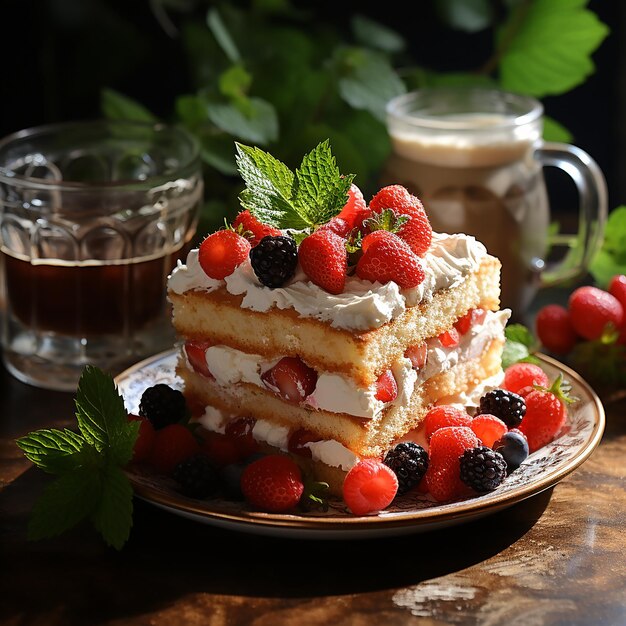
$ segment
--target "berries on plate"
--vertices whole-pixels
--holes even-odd
[[[424,419],[424,433],[427,441],[430,441],[433,433],[441,428],[452,426],[471,426],[472,419],[466,411],[451,405],[436,406],[429,410]]]
[[[331,294],[338,294],[344,292],[347,270],[347,261],[346,242],[340,235],[330,230],[319,229],[310,235],[304,238],[300,245],[298,254],[301,267],[304,272],[312,282]]]
[[[624,319],[624,308],[618,299],[610,293],[594,286],[584,286],[576,289],[570,296],[568,306],[572,325],[577,334],[585,339],[592,340],[600,338],[606,327],[610,324],[615,328],[620,328]]]
[[[390,236],[378,239],[369,245],[358,261],[356,267],[356,274],[359,278],[373,282],[387,283],[391,281],[395,282],[402,288],[413,288],[420,284],[425,279],[425,273],[420,261],[407,244],[397,236],[390,234]],[[364,238],[365,243],[369,235]]]
[[[512,430],[506,433],[497,441],[493,444],[493,449],[501,454],[505,461],[507,466],[507,474],[515,471],[529,455],[529,447],[526,438],[523,433]]]
[[[527,394],[525,398],[526,408],[526,413],[519,426],[519,430],[527,437],[530,454],[554,440],[564,426],[567,414],[566,404],[572,401],[563,385],[562,375],[559,375],[550,388],[534,390]]]
[[[460,466],[460,477],[461,481],[478,493],[486,493],[494,490],[501,484],[507,474],[507,465],[502,455],[498,452],[486,446],[479,446],[464,451],[459,460]]]
[[[364,515],[385,509],[394,499],[398,490],[398,478],[392,469],[377,459],[365,459],[360,461],[350,469],[344,480],[343,487],[343,497],[344,501],[354,515]]]
[[[190,429],[186,426],[182,424],[171,424],[156,431],[155,438],[150,456],[147,462],[158,472],[164,475],[170,475],[178,463],[195,454],[200,452],[200,446]]]
[[[525,403],[523,398],[517,394],[507,390],[498,388],[488,392],[480,398],[478,414],[492,414],[502,420],[509,428],[514,428],[519,426],[526,411]]]
[[[387,370],[380,375],[375,384],[376,392],[375,396],[377,400],[386,403],[391,402],[396,399],[398,392],[397,384],[395,379],[391,370]]]
[[[521,362],[510,365],[505,371],[503,384],[503,388],[514,393],[519,394],[520,390],[537,385],[545,387],[549,387],[550,383],[548,376],[538,364]]]
[[[307,366],[302,360],[297,357],[283,357],[275,366],[261,375],[261,378],[266,386],[286,400],[293,402],[301,402],[314,392],[317,381],[317,373],[314,369]]]
[[[139,421],[140,423],[138,435],[133,448],[132,462],[140,463],[148,459],[151,452],[155,437],[155,430],[151,422],[146,417],[137,415],[129,414],[127,419],[130,421]]]
[[[157,430],[169,425],[185,421],[189,415],[188,409],[185,398],[182,392],[163,383],[159,383],[145,389],[141,397],[139,407],[139,415],[145,417],[152,423],[153,427]]]
[[[398,480],[398,486],[397,495],[401,495],[407,492],[419,483],[424,476],[428,468],[429,460],[428,454],[423,447],[413,442],[401,442],[388,451],[383,460],[383,463],[392,469],[396,475]]]
[[[471,429],[481,441],[483,445],[492,448],[494,443],[504,435],[508,430],[507,425],[499,418],[493,415],[487,414],[478,414],[472,421],[470,425]]]
[[[241,490],[246,500],[253,506],[263,511],[272,512],[283,512],[293,509],[299,502],[304,490],[304,485],[300,468],[293,460],[286,456],[277,454],[271,454],[263,457],[249,464],[244,470],[241,476]]]
[[[246,238],[231,230],[220,230],[207,236],[199,246],[198,261],[204,272],[211,278],[221,280],[232,274],[236,267],[245,261],[251,249],[250,243]]]
[[[209,459],[200,452],[179,462],[173,470],[172,477],[178,485],[178,489],[182,494],[192,498],[198,498],[202,499],[214,494],[218,488],[218,478],[216,470],[212,465]]]
[[[430,440],[429,449],[430,462],[425,477],[427,488],[431,495],[439,502],[451,500],[461,497],[466,494],[466,488],[460,477],[460,456],[466,449],[480,447],[480,441],[469,427],[459,426],[442,427],[434,432]]]
[[[298,261],[298,252],[295,240],[290,237],[280,235],[278,236],[266,236],[251,250],[249,255],[252,268],[259,281],[264,285],[270,288],[282,287],[295,273]]]
[[[565,354],[572,350],[578,340],[578,336],[575,331],[572,325],[569,312],[565,307],[555,304],[550,304],[541,308],[536,316],[535,325],[537,335],[542,344],[550,351],[559,354]]]

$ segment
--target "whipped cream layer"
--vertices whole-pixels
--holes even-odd
[[[247,258],[225,281],[213,280],[206,276],[198,262],[198,250],[191,250],[185,264],[179,263],[170,276],[168,286],[173,293],[181,294],[189,290],[211,291],[223,285],[230,294],[243,296],[241,307],[260,312],[267,312],[273,308],[294,310],[304,317],[312,317],[329,323],[334,327],[350,330],[365,330],[377,328],[402,314],[405,309],[430,300],[437,291],[454,287],[462,283],[467,275],[475,271],[487,252],[484,246],[473,237],[463,234],[447,234],[433,233],[432,245],[421,260],[425,273],[425,280],[413,289],[401,289],[395,282],[381,283],[362,280],[355,276],[347,276],[345,290],[339,295],[330,294],[310,281],[298,266],[294,277],[283,287],[271,289],[260,284]]]
[[[302,402],[305,406],[364,418],[373,419],[387,406],[404,406],[408,404],[416,384],[420,384],[439,373],[449,370],[460,362],[478,358],[487,348],[492,340],[503,337],[504,328],[510,316],[509,309],[496,312],[488,311],[482,323],[473,325],[461,338],[457,347],[444,348],[438,338],[431,338],[427,343],[428,350],[426,364],[418,371],[414,370],[409,359],[401,358],[393,365],[392,370],[398,389],[398,396],[388,404],[376,399],[376,390],[374,386],[367,388],[358,387],[349,377],[329,372],[319,372],[315,390]],[[249,383],[262,388],[268,388],[262,378],[263,374],[274,367],[280,359],[266,360],[260,355],[246,353],[224,345],[217,345],[205,349],[206,365],[219,385],[231,386],[241,382]]]

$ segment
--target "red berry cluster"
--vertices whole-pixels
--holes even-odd
[[[626,346],[626,275],[615,275],[611,281],[608,290],[593,286],[582,286],[573,291],[566,306],[555,304],[546,305],[539,310],[535,321],[536,333],[543,346],[549,351],[561,355],[568,354],[580,341],[591,341],[599,339],[609,328],[618,332],[617,344]]]
[[[339,214],[304,238],[298,248],[298,262],[309,280],[332,295],[344,292],[347,274],[352,271],[363,280],[384,283],[394,281],[402,288],[411,288],[420,284],[425,276],[420,259],[429,248],[432,238],[432,228],[421,202],[403,186],[395,185],[382,188],[367,204],[360,189],[353,183],[348,193],[348,201]],[[209,277],[220,280],[230,275],[248,256],[252,248],[259,244],[264,237],[277,237],[283,235],[280,230],[262,223],[247,210],[238,213],[231,229],[218,231],[205,238],[199,249],[199,263]],[[389,210],[404,220],[395,232],[372,226],[372,220]],[[349,267],[349,248],[359,248],[353,267]]]

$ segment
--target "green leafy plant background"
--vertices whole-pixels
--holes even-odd
[[[237,195],[242,186],[235,165],[235,141],[260,146],[293,168],[304,153],[327,138],[344,173],[353,173],[366,195],[375,191],[378,173],[389,152],[390,144],[385,123],[385,106],[390,98],[419,87],[444,84],[490,85],[539,98],[564,94],[586,81],[595,69],[591,56],[610,31],[587,6],[587,0],[434,0],[439,17],[450,30],[492,34],[492,51],[481,66],[469,71],[435,71],[411,56],[405,37],[388,26],[360,13],[350,16],[348,33],[331,19],[322,20],[287,0],[256,0],[250,3],[204,2],[203,19],[198,18],[198,3],[191,0],[153,0],[152,7],[163,28],[181,40],[194,88],[175,97],[167,121],[185,126],[200,141],[207,191],[200,229],[204,232],[218,227],[239,210]],[[108,87],[102,91],[102,111],[108,118],[147,120],[158,119],[144,104]],[[570,133],[558,120],[546,118],[544,132],[546,140],[571,141]]]

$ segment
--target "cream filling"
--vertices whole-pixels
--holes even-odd
[[[265,312],[275,307],[279,309],[295,309],[302,317],[310,317],[329,322],[331,326],[352,330],[363,330],[377,328],[399,316],[409,307],[431,300],[435,292],[460,285],[467,275],[475,271],[487,252],[484,246],[473,237],[462,234],[446,234],[434,233],[431,246],[421,261],[425,272],[425,280],[415,288],[402,290],[394,281],[383,284],[362,280],[355,276],[347,276],[345,290],[339,295],[330,294],[307,279],[300,268],[289,282],[281,288],[270,289],[260,284],[247,259],[222,281],[216,281],[207,277],[197,261],[197,250],[190,251],[186,265],[180,263],[169,276],[168,287],[172,292],[180,294],[190,290],[211,291],[222,285],[233,295],[243,295],[241,307],[251,310]]]

